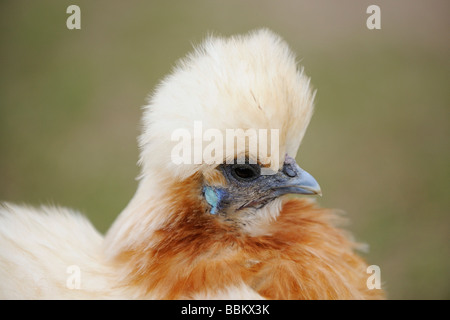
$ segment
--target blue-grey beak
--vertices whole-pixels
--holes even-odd
[[[294,159],[290,156],[286,155],[285,161],[282,168],[281,172],[277,173],[277,177],[276,182],[272,187],[274,195],[279,196],[286,194],[294,194],[317,195],[322,195],[321,189],[318,183],[311,174],[300,168]]]

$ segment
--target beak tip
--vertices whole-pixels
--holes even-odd
[[[307,172],[303,170],[301,172],[301,180],[299,184],[300,186],[301,187],[311,192],[312,195],[315,195],[322,196],[322,191],[320,186],[313,176]]]
[[[309,194],[311,195],[318,196],[322,197],[323,195],[321,188],[318,185],[317,188],[304,188],[304,189],[309,191],[310,192]]]
[[[321,198],[323,195],[322,190],[320,186],[317,184],[317,186],[316,190],[314,190],[316,195],[320,196]]]
[[[279,194],[286,194],[290,193],[295,194],[301,194],[313,196],[318,196],[322,197],[322,191],[318,183],[313,176],[306,171],[299,167],[293,158],[287,156],[283,166],[282,172],[284,175],[284,180],[282,185],[276,186],[277,192]]]

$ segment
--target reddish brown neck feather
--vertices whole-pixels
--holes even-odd
[[[167,201],[174,204],[165,225],[152,234],[150,239],[135,245],[132,249],[122,252],[116,261],[127,269],[126,285],[138,285],[147,293],[157,292],[160,299],[181,299],[190,298],[197,294],[212,293],[245,283],[266,299],[375,299],[384,297],[381,290],[369,290],[366,286],[367,275],[365,262],[354,253],[355,245],[344,232],[333,225],[335,215],[331,210],[318,208],[309,201],[302,199],[290,199],[284,204],[279,216],[268,228],[267,235],[253,237],[207,213],[205,204],[201,197],[201,181],[198,175],[176,185],[168,191]]]

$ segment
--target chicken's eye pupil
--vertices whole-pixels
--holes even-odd
[[[236,167],[235,172],[240,178],[249,178],[253,177],[254,173],[251,169],[245,168],[237,168]]]
[[[260,175],[260,171],[258,167],[247,164],[238,165],[240,164],[233,166],[231,172],[232,170],[232,173],[237,179],[247,181],[252,180],[256,178]]]

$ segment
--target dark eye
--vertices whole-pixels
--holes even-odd
[[[258,165],[244,164],[236,164],[232,166],[231,171],[232,175],[238,180],[245,181],[250,181],[260,176],[260,169]]]

